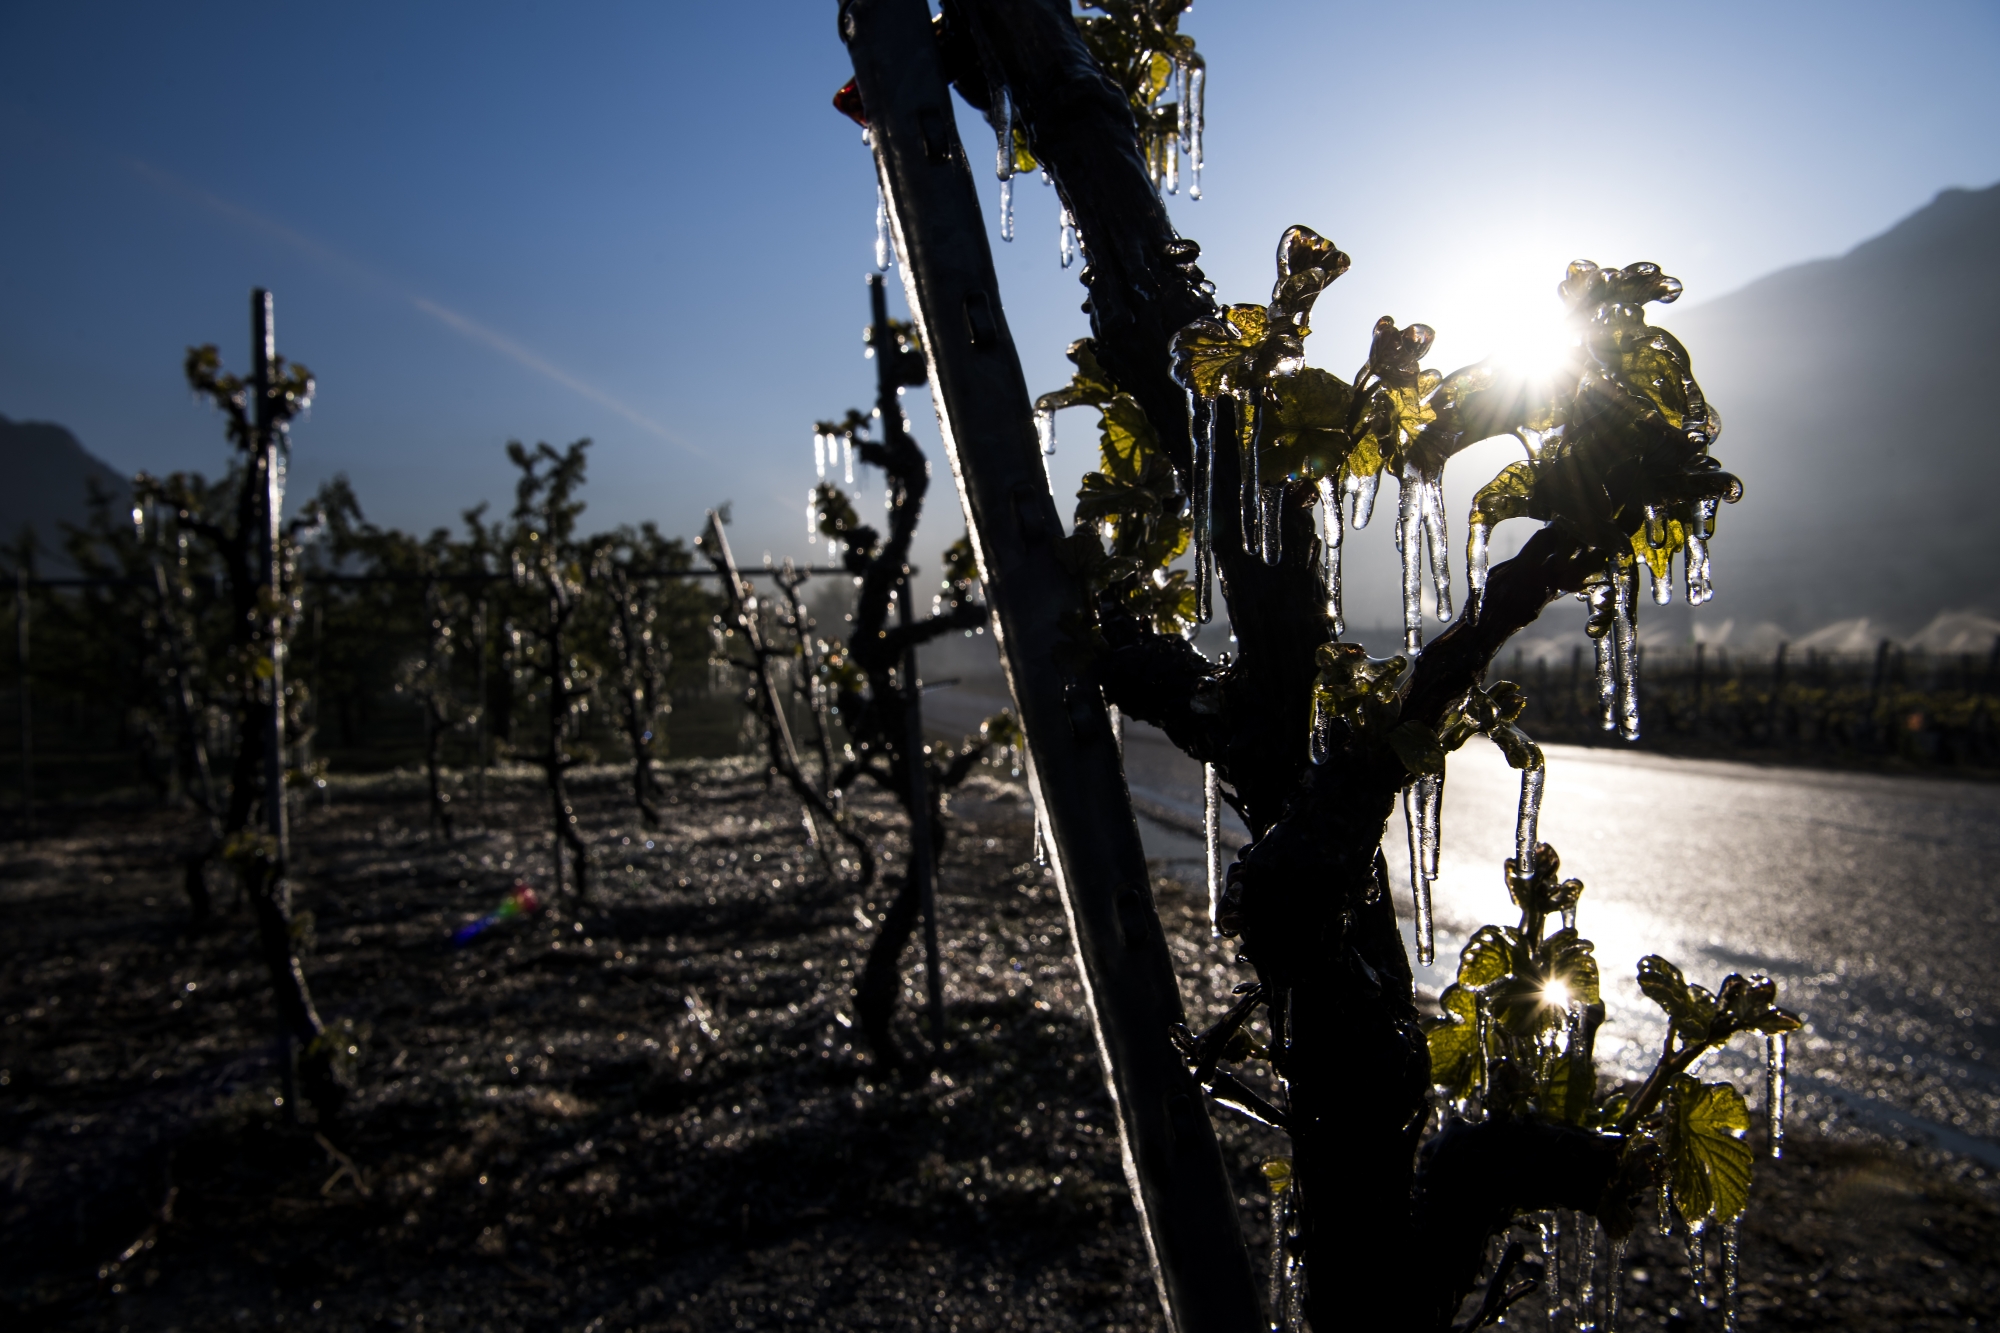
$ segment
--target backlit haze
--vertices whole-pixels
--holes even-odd
[[[214,340],[242,368],[250,287],[276,290],[280,349],[315,370],[321,397],[295,434],[295,476],[307,486],[344,470],[376,522],[428,529],[476,501],[512,502],[503,441],[594,437],[586,528],[649,519],[691,536],[708,504],[733,500],[739,554],[803,554],[812,422],[873,397],[859,338],[873,237],[874,181],[858,131],[827,104],[850,72],[828,0],[754,5],[391,6],[8,6],[0,25],[0,414],[60,422],[120,471],[223,467],[219,420],[191,403],[178,367],[185,346]],[[1546,339],[1565,263],[1655,261],[1684,281],[1692,307],[1781,267],[1849,249],[1953,187],[2000,179],[2000,8],[1963,5],[1379,6],[1205,0],[1183,21],[1210,62],[1205,198],[1170,206],[1224,300],[1264,300],[1282,227],[1305,222],[1346,248],[1355,266],[1319,303],[1309,360],[1349,376],[1379,314],[1436,326],[1440,369]],[[1021,181],[1016,242],[996,245],[1007,312],[1034,391],[1064,380],[1063,346],[1086,331],[1075,272],[1058,267],[1054,193]],[[1357,542],[1350,620],[1393,617],[1387,523]],[[1064,511],[1093,443],[1088,413],[1065,413],[1055,474]],[[1455,546],[1467,494],[1509,455],[1492,442],[1452,464]],[[938,486],[920,547],[934,551],[962,530],[949,485]],[[961,105],[961,126],[991,205],[990,132]],[[941,483],[947,478],[925,394],[905,400]],[[1729,594],[1727,525],[1715,556],[1722,598]]]

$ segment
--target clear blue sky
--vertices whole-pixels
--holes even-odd
[[[587,523],[654,520],[690,533],[709,503],[734,499],[741,549],[801,552],[812,420],[868,401],[871,378],[858,341],[873,231],[873,178],[856,130],[827,106],[848,72],[830,0],[744,4],[14,4],[0,23],[0,414],[63,422],[118,469],[220,468],[219,423],[190,402],[178,369],[186,345],[214,340],[241,366],[250,286],[277,290],[280,346],[319,374],[321,401],[294,435],[301,481],[347,471],[377,521],[429,527],[476,500],[511,501],[503,441],[595,437]],[[1172,205],[1226,299],[1264,299],[1279,230],[1305,221],[1354,254],[1355,270],[1321,302],[1311,359],[1349,374],[1379,313],[1436,325],[1441,364],[1473,360],[1548,313],[1564,262],[1655,260],[1687,281],[1691,304],[1787,264],[1848,249],[1950,187],[2000,178],[2000,6],[1979,4],[1344,5],[1304,0],[1202,1],[1186,21],[1211,63],[1206,199]],[[999,248],[1008,313],[1036,389],[1061,382],[1063,345],[1085,331],[1074,274],[1057,267],[1053,198],[1024,181],[1018,241]],[[1066,422],[1058,480],[1085,466],[1086,422]],[[961,529],[946,485],[926,529],[938,545]],[[910,413],[935,438],[920,391]]]

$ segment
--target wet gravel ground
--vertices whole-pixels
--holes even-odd
[[[267,991],[241,912],[191,937],[172,865],[192,829],[160,811],[75,814],[0,847],[0,1312],[9,1328],[930,1329],[1160,1327],[1059,901],[1030,858],[1030,821],[1019,789],[984,773],[953,802],[954,832],[940,882],[952,1044],[936,1068],[887,1073],[856,1047],[851,990],[880,902],[823,876],[791,799],[744,764],[676,766],[664,829],[642,830],[611,773],[584,783],[577,801],[599,870],[594,892],[452,950],[448,936],[522,879],[546,887],[542,803],[527,783],[497,783],[491,805],[456,840],[431,840],[413,788],[356,783],[298,820],[299,906],[311,915],[307,970],[322,1010],[356,1046],[355,1099],[334,1124],[292,1124],[281,1106]],[[1782,1163],[1765,1163],[1743,1237],[1744,1328],[1961,1328],[2000,1320],[2000,1219],[1978,1180],[1918,1152],[1818,1137],[1805,1122]],[[1688,1290],[1679,1243],[1640,1233],[1622,1287],[1628,1329],[1721,1327]],[[1156,888],[1191,1008],[1217,1013],[1241,973],[1207,937],[1200,895],[1163,874]],[[1278,1135],[1233,1119],[1221,1126],[1253,1239],[1269,1224],[1256,1164],[1284,1148]],[[858,801],[895,867],[903,844],[892,806],[870,795]],[[1510,1321],[1548,1326],[1532,1295]],[[908,1004],[901,1039],[914,1051],[923,1039]]]

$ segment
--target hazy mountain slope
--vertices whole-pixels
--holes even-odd
[[[1746,481],[1744,502],[1723,512],[1715,554],[1719,606],[1730,615],[1806,629],[1840,617],[1871,615],[1907,632],[1947,608],[2000,607],[1989,564],[1999,528],[1992,513],[2000,483],[2000,213],[2000,185],[1974,191],[1951,189],[1883,235],[1840,257],[1788,268],[1706,304],[1657,316],[1687,342],[1699,377],[1726,423],[1716,454]]]
[[[42,422],[16,422],[0,415],[0,477],[7,479],[0,487],[0,539],[11,553],[25,528],[32,528],[38,541],[36,566],[44,572],[70,569],[69,562],[62,557],[65,535],[63,523],[83,525],[89,517],[90,482],[95,481],[112,497],[121,498],[129,492],[126,479],[93,455],[63,426]]]

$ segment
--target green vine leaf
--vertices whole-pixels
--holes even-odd
[[[1745,1137],[1750,1125],[1748,1108],[1741,1094],[1729,1084],[1705,1084],[1683,1074],[1675,1079],[1667,1143],[1668,1165],[1675,1206],[1685,1221],[1693,1222],[1710,1216],[1725,1222],[1739,1216],[1747,1204],[1752,1178],[1753,1152]]]
[[[1462,951],[1457,985],[1475,990],[1483,989],[1511,974],[1515,967],[1515,954],[1519,941],[1519,932],[1488,923],[1473,934]]]
[[[1431,1020],[1426,1035],[1431,1068],[1431,1080],[1449,1099],[1458,1100],[1469,1096],[1478,1084],[1480,1062],[1478,1046],[1477,995],[1459,984],[1446,987],[1439,1000],[1442,1016]]]

